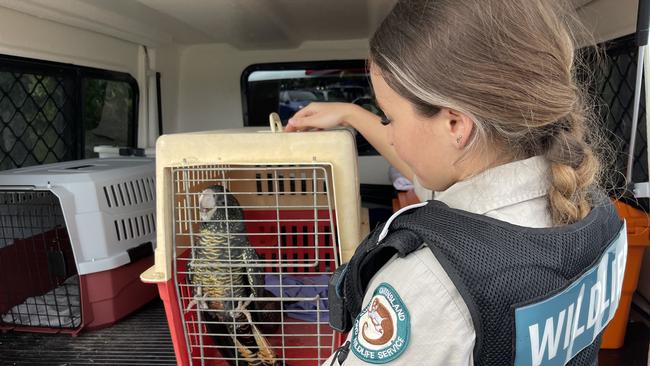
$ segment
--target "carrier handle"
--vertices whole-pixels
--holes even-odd
[[[272,133],[273,132],[274,133],[283,131],[283,126],[281,120],[277,112],[271,112],[269,116],[269,121]]]

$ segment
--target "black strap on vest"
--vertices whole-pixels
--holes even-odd
[[[402,230],[401,232],[394,232],[383,240],[378,245],[377,240],[381,229],[378,229],[370,239],[366,241],[361,249],[365,251],[365,255],[356,256],[350,262],[348,266],[348,273],[349,279],[345,283],[345,294],[348,309],[354,317],[360,313],[367,286],[374,275],[396,254],[400,257],[404,257],[409,254],[422,247],[423,243],[419,237],[414,232]]]
[[[350,262],[338,268],[330,281],[329,295],[330,313],[330,323],[334,329],[343,332],[351,331],[352,322],[361,311],[363,301],[368,284],[374,275],[397,253],[400,257],[404,257],[421,247],[423,243],[417,234],[408,230],[392,231],[390,235],[378,244],[378,238],[384,227],[385,223],[377,227],[357,248]],[[399,216],[406,220],[409,213],[408,211]]]

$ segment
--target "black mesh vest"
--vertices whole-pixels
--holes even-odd
[[[550,296],[564,289],[594,265],[624,226],[610,202],[594,208],[586,218],[574,224],[561,227],[537,229],[517,226],[484,216],[453,209],[438,201],[429,201],[428,205],[404,212],[391,223],[389,233],[381,242],[377,242],[382,227],[377,228],[358,248],[347,267],[343,292],[352,320],[360,312],[366,287],[374,274],[395,254],[404,256],[422,247],[422,243],[426,243],[458,289],[470,311],[477,337],[474,352],[474,363],[479,366],[513,365],[515,354],[515,308]],[[597,335],[594,342],[572,358],[567,365],[596,365],[601,335]]]

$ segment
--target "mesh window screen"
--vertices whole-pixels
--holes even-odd
[[[610,132],[609,136],[616,153],[616,158],[614,170],[610,175],[615,188],[619,189],[624,186],[626,169],[632,125],[634,92],[636,77],[638,49],[633,34],[601,45],[607,57],[596,79],[596,86],[601,105],[601,119]],[[634,153],[633,182],[648,182],[648,173],[647,140],[645,114],[645,96],[642,89],[638,127],[636,134],[636,143]],[[647,211],[648,207],[646,199],[633,202],[636,206],[643,208]]]
[[[75,118],[74,97],[74,81],[71,75],[62,73],[54,75],[48,75],[36,73],[24,73],[8,71],[0,66],[0,143],[0,170],[10,169],[25,166],[69,160],[75,158],[74,133]]]
[[[0,170],[9,169],[76,159],[95,157],[94,146],[105,145],[134,147],[136,134],[138,90],[136,81],[129,74],[29,59],[0,55]]]

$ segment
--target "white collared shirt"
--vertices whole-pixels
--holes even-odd
[[[552,226],[551,216],[548,210],[547,194],[550,185],[548,173],[548,162],[540,156],[501,165],[485,171],[469,179],[456,183],[443,192],[434,192],[433,197],[453,208],[487,216],[516,225],[530,227],[548,227]],[[416,183],[419,192],[428,192],[417,183]]]
[[[461,365],[473,365],[473,350],[476,336],[469,311],[460,294],[429,248],[422,248],[403,258],[393,257],[370,281],[363,303],[364,307],[371,301],[374,289],[382,283],[389,283],[402,299],[410,314],[410,341],[404,353],[386,365],[450,366]],[[549,185],[548,162],[540,156],[506,164],[493,168],[453,185],[444,191],[433,194],[425,189],[414,179],[415,192],[421,200],[429,200],[432,196],[453,208],[484,215],[516,225],[530,227],[550,227],[552,223],[548,207],[547,196]],[[351,350],[343,366],[374,365],[360,359]],[[323,365],[330,366],[331,357]]]

